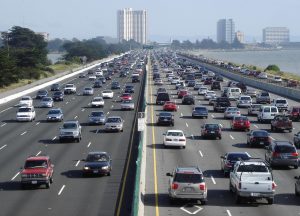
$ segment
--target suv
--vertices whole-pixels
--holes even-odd
[[[214,111],[217,112],[217,111],[219,112],[222,111],[220,112],[224,111],[223,112],[227,109],[226,108],[231,106],[231,104],[230,100],[226,97],[220,97],[216,98],[216,100],[214,104]]]
[[[256,103],[261,104],[265,103],[269,104],[271,102],[270,95],[268,92],[263,91],[263,92],[258,93],[256,97]]]
[[[60,127],[59,136],[60,143],[61,142],[67,139],[72,140],[76,140],[78,143],[82,139],[81,134],[81,126],[78,121],[72,120],[68,121],[65,121],[62,127]]]
[[[211,90],[221,90],[221,83],[218,81],[214,81],[211,85]]]
[[[271,166],[280,165],[289,166],[293,166],[296,170],[298,167],[299,160],[298,157],[298,153],[296,148],[293,144],[288,141],[272,141],[270,145],[266,147],[265,160],[268,161]]]
[[[207,189],[203,174],[200,168],[198,167],[176,167],[172,173],[167,173],[166,175],[170,177],[169,182],[169,189],[168,187],[169,197],[172,204],[176,199],[187,200],[200,200],[201,204],[205,205],[207,201]]]
[[[288,101],[286,99],[282,98],[277,98],[273,100],[271,105],[275,106],[277,107],[279,111],[287,111],[288,109]]]
[[[300,106],[293,106],[288,109],[288,114],[291,120],[295,121],[299,121],[300,119]]]
[[[54,165],[52,164],[49,156],[34,156],[27,158],[24,167],[21,172],[21,186],[24,190],[27,185],[44,185],[47,187],[45,188],[50,188],[50,184],[53,183],[53,174],[54,170],[53,169]]]

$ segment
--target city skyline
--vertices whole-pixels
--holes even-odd
[[[290,29],[290,41],[300,40],[300,30],[296,21],[300,19],[300,15],[297,10],[300,8],[300,1],[296,0],[278,1],[265,0],[265,1],[254,0],[250,2],[231,0],[226,1],[210,0],[191,0],[184,4],[168,0],[162,1],[159,5],[145,0],[124,0],[120,2],[107,2],[96,0],[91,0],[87,3],[83,3],[78,0],[68,0],[62,1],[54,0],[48,5],[45,1],[23,0],[2,1],[1,5],[2,11],[0,15],[1,20],[5,20],[0,23],[0,31],[5,31],[14,26],[20,26],[32,29],[37,32],[48,32],[50,35],[50,39],[57,38],[64,38],[71,39],[75,37],[79,39],[86,39],[98,36],[107,36],[116,37],[117,31],[115,26],[117,22],[116,11],[122,8],[133,8],[136,10],[147,10],[148,16],[148,28],[150,40],[161,40],[168,41],[172,38],[182,40],[188,39],[192,41],[197,39],[210,38],[216,40],[216,23],[219,19],[228,18],[232,18],[235,22],[237,28],[245,34],[245,41],[262,41],[262,29],[269,26],[281,26]],[[284,14],[284,16],[278,16],[278,14]],[[244,14],[246,9],[247,15]]]

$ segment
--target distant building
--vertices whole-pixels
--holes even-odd
[[[263,42],[267,44],[278,44],[288,42],[290,41],[289,30],[288,28],[284,27],[267,27],[263,29]]]
[[[244,33],[240,31],[237,31],[235,36],[240,43],[244,43],[245,42],[244,37]]]
[[[231,19],[220,19],[217,23],[217,42],[220,43],[220,42],[225,41],[229,43],[233,43],[235,36],[235,25],[233,20]]]
[[[135,11],[130,8],[126,8],[117,12],[117,29],[118,39],[120,43],[124,40],[128,41],[132,39],[139,43],[144,44],[148,43],[147,42],[147,14],[146,10],[139,10]]]
[[[45,32],[36,32],[36,34],[43,36],[43,37],[45,41],[49,41],[49,33]]]

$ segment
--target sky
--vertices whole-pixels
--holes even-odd
[[[50,39],[59,38],[65,38],[70,39],[74,38],[83,39],[87,39],[98,36],[106,36],[117,37],[117,10],[125,8],[132,8],[136,10],[146,9],[148,14],[148,39],[163,42],[171,39],[190,40],[209,38],[215,39],[216,35],[216,24],[219,19],[226,18],[232,18],[235,23],[236,29],[244,32],[247,41],[255,40],[260,41],[262,37],[262,29],[269,26],[287,27],[290,29],[291,41],[296,40],[300,41],[300,28],[299,24],[300,18],[300,0],[110,0],[108,1],[100,0],[5,0],[0,0],[0,31],[5,31],[9,29],[13,26],[20,26],[32,29],[37,32],[48,32],[50,35]]]

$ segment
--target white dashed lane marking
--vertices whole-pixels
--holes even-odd
[[[199,153],[202,158],[203,156],[203,154],[201,150],[199,150]]]
[[[235,139],[230,133],[230,137],[233,141]]]
[[[24,131],[24,132],[20,134],[22,136],[26,134],[27,132],[28,131]]]
[[[21,173],[19,172],[14,176],[12,177],[11,181],[12,181]]]
[[[4,123],[0,126],[2,127],[6,125],[8,123]]]
[[[58,196],[61,195],[65,187],[65,186],[64,184],[58,193]]]

